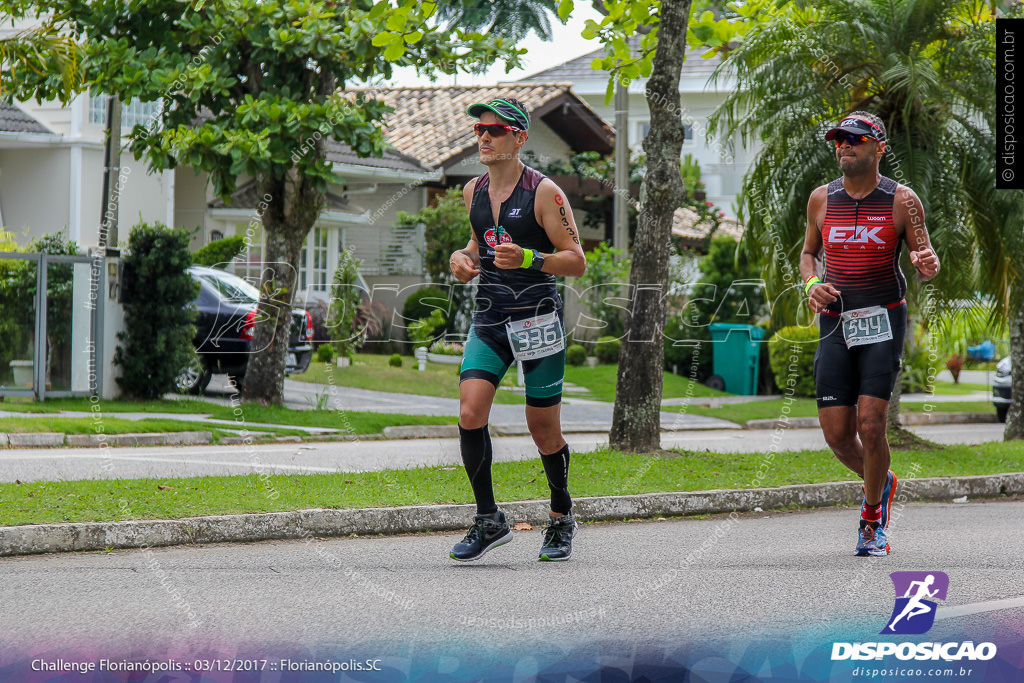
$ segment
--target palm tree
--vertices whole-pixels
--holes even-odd
[[[0,97],[7,98],[13,95],[21,99],[40,95],[36,92],[23,93],[18,90],[18,75],[27,71],[39,75],[48,75],[60,82],[59,94],[62,101],[67,102],[82,85],[79,47],[73,38],[65,32],[62,18],[58,16],[45,19],[40,25],[17,32],[0,39]],[[15,16],[4,12],[0,17],[0,25],[11,24]],[[18,12],[17,18],[21,18],[22,13]]]
[[[966,256],[977,239],[968,227],[975,225],[964,168],[994,127],[995,57],[994,21],[987,4],[978,0],[825,0],[812,6],[786,5],[752,28],[715,74],[716,79],[728,72],[736,74],[737,86],[711,118],[710,132],[729,138],[738,133],[744,142],[760,141],[761,149],[743,184],[744,212],[748,217],[744,246],[762,260],[769,285],[777,292],[800,282],[796,265],[803,242],[807,200],[812,190],[839,175],[833,152],[823,140],[823,132],[851,110],[865,110],[877,114],[887,126],[889,148],[879,171],[916,191],[923,203],[933,244],[944,266],[941,275],[924,293],[946,299],[970,297],[976,293],[978,269]],[[795,287],[775,313],[792,322],[803,300]],[[895,427],[899,397],[896,393],[890,415],[890,428]],[[911,304],[923,289],[911,278]],[[987,182],[994,187],[994,165]],[[775,252],[781,245],[785,258]]]
[[[1004,434],[1004,440],[1024,439],[1024,331],[1024,263],[1020,257],[1024,252],[1024,190],[997,190],[992,179],[996,165],[996,141],[992,135],[980,143],[965,165],[965,203],[970,209],[972,243],[970,253],[978,255],[977,261],[984,264],[979,282],[979,291],[991,298],[993,305],[993,321],[1009,322],[1013,400],[1007,418]]]
[[[456,0],[441,0],[437,3],[439,19],[451,26],[467,30],[496,34],[516,41],[526,37],[530,32],[536,32],[543,40],[550,40],[552,36],[549,15],[556,15],[558,0],[470,0],[463,2]]]

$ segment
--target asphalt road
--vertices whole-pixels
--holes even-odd
[[[0,558],[0,651],[12,656],[175,656],[181,658],[288,652],[335,658],[345,653],[379,657],[402,672],[416,667],[458,673],[491,663],[533,672],[573,657],[605,662],[654,650],[693,660],[703,647],[732,662],[746,661],[748,670],[788,666],[787,661],[840,640],[878,640],[893,608],[894,590],[888,573],[899,570],[937,570],[949,574],[949,593],[926,640],[1022,641],[1024,634],[1023,500],[961,504],[909,504],[890,527],[894,553],[886,558],[853,558],[857,512],[850,508],[582,526],[569,563],[538,563],[540,531],[517,532],[514,541],[473,564],[455,564],[446,555],[459,534],[432,534],[398,537],[332,539],[8,558]],[[1010,661],[1021,661],[1023,651],[1000,645]],[[689,680],[730,680],[719,676]]]
[[[0,481],[67,480],[103,478],[178,477],[259,473],[284,474],[374,470],[430,465],[462,464],[457,439],[412,439],[393,441],[367,441],[218,446],[0,449]],[[779,451],[826,448],[820,429],[772,430],[731,430],[688,431],[662,433],[662,446],[721,452],[762,452],[775,441]],[[978,443],[1002,439],[1002,424],[959,424],[912,427],[912,431],[940,443]],[[495,461],[509,461],[536,458],[538,453],[529,436],[493,438]],[[574,434],[566,437],[573,451],[586,451],[608,442],[607,434]]]

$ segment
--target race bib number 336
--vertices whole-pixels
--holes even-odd
[[[887,310],[880,306],[876,306],[844,312],[841,315],[844,339],[848,348],[860,345],[871,344],[892,339],[893,337]]]
[[[552,312],[547,314],[505,324],[507,333],[513,353],[516,359],[521,361],[542,358],[562,351],[565,347],[565,341],[561,326],[556,313]]]

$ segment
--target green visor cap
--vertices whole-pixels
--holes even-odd
[[[488,103],[479,103],[471,105],[467,110],[468,114],[474,118],[478,118],[487,110],[491,111],[501,118],[522,130],[529,130],[529,117],[520,109],[506,100],[500,99],[495,99]]]

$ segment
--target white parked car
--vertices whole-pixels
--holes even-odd
[[[1002,422],[1005,422],[1011,401],[1011,361],[1010,357],[1006,357],[998,363],[992,385],[993,402],[996,409],[998,419]]]

